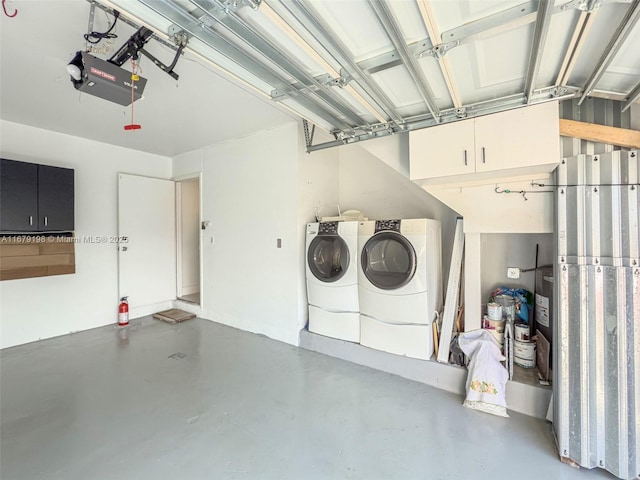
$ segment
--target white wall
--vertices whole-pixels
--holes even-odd
[[[199,179],[197,179],[179,182],[180,200],[180,223],[181,245],[180,259],[181,277],[181,295],[186,295],[199,292],[200,284],[200,200]]]
[[[553,264],[553,234],[549,233],[530,234],[514,233],[510,234],[496,233],[481,234],[482,251],[481,260],[481,279],[482,303],[486,303],[491,291],[500,286],[505,286],[511,288],[523,288],[533,293],[535,285],[535,271],[521,273],[520,279],[507,279],[507,267],[519,267],[525,269],[534,268],[536,257],[536,243],[538,247],[538,266]]]
[[[463,186],[452,188],[432,188],[429,192],[458,212],[464,217],[464,233],[477,233],[496,232],[511,233],[515,232],[524,233],[552,233],[554,228],[553,221],[554,196],[551,188],[532,187],[532,182],[542,183],[546,185],[553,184],[553,179],[547,174],[518,181],[503,179],[496,179],[494,183],[485,185]],[[496,188],[500,191],[509,190],[513,192],[525,192],[525,196],[518,193],[496,193]]]
[[[117,249],[114,243],[101,244],[80,242],[76,244],[76,273],[71,275],[0,281],[0,344],[2,348],[117,322]],[[0,125],[1,142],[0,153],[5,158],[64,167],[75,169],[75,214],[76,236],[80,239],[99,236],[117,236],[117,173],[122,172],[168,179],[171,172],[171,162],[169,158],[113,146],[1,120]]]
[[[448,275],[457,214],[394,168],[408,164],[408,149],[401,148],[401,143],[394,149],[393,142],[384,149],[381,141],[388,139],[396,142],[400,135],[371,141],[379,143],[376,149],[364,148],[369,142],[340,147],[340,207],[360,210],[370,219],[410,218],[430,218],[440,220],[442,225],[443,280],[445,287]],[[372,151],[385,156],[381,158],[370,152]]]
[[[212,223],[203,234],[203,261],[202,316],[211,320],[296,345],[301,324],[299,300],[301,260],[299,256],[300,235],[298,209],[299,166],[298,124],[291,124],[208,147],[203,150],[182,155],[174,159],[173,177],[202,172],[202,219]],[[282,241],[282,248],[277,248],[277,239]]]

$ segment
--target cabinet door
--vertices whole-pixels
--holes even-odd
[[[69,169],[49,166],[39,165],[39,173],[38,208],[39,216],[38,227],[40,231],[70,231],[74,230],[74,169]]]
[[[470,173],[474,173],[474,129],[473,120],[467,120],[423,129],[410,132],[410,179],[417,180]]]
[[[507,170],[505,169],[556,164],[560,161],[559,138],[559,114],[557,102],[549,102],[543,104],[520,108],[487,116],[479,117],[475,120],[476,158],[476,172]]]
[[[10,160],[0,159],[0,231],[28,232],[37,230],[37,195],[38,165]]]

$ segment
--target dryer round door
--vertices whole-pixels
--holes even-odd
[[[403,235],[390,231],[383,231],[374,235],[366,242],[361,255],[361,265],[366,278],[376,287],[385,290],[394,290],[402,287],[411,281],[416,271],[416,255],[415,250],[411,244]]]
[[[343,277],[347,271],[350,262],[348,246],[340,236],[334,235],[322,235],[314,238],[309,245],[307,258],[309,269],[318,280],[329,283],[336,281]]]

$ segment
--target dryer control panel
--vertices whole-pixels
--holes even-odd
[[[400,232],[400,228],[401,220],[397,219],[392,220],[377,220],[375,226],[375,232],[384,231],[389,231],[389,230],[393,231]]]
[[[319,224],[319,228],[318,235],[337,235],[338,231],[338,222],[322,222]]]

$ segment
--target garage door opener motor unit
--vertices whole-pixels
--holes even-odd
[[[142,47],[152,38],[153,32],[145,27],[140,27],[110,59],[104,61],[86,52],[78,51],[67,67],[74,87],[78,90],[127,107],[134,101],[141,98],[148,79],[137,75],[132,80],[132,73],[120,67],[129,59],[137,60],[140,53],[147,57],[157,66],[176,80],[180,77],[173,70],[187,42],[186,37],[182,37],[171,65],[165,65]]]

